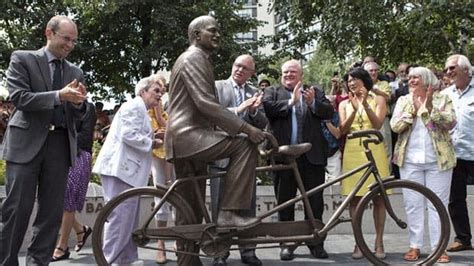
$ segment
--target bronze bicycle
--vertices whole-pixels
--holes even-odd
[[[307,143],[292,145],[279,146],[272,134],[266,133],[267,138],[271,143],[272,149],[260,151],[261,155],[266,156],[270,163],[264,166],[257,167],[256,171],[278,171],[292,169],[297,183],[300,194],[293,198],[269,210],[258,216],[259,222],[248,228],[220,228],[211,219],[208,211],[204,203],[204,196],[197,190],[205,223],[198,223],[195,213],[188,203],[175,189],[180,186],[189,184],[196,180],[225,176],[225,172],[179,179],[168,187],[163,186],[135,188],[125,191],[107,203],[97,217],[94,227],[92,240],[94,253],[96,261],[99,265],[108,265],[102,250],[104,226],[107,222],[107,218],[115,208],[125,201],[136,197],[145,204],[155,197],[161,198],[161,202],[155,206],[151,202],[147,211],[144,220],[140,221],[139,225],[131,236],[138,247],[157,250],[156,243],[157,239],[195,241],[202,251],[199,255],[188,250],[178,250],[177,253],[192,255],[213,257],[222,255],[231,249],[232,245],[259,244],[277,243],[276,248],[280,242],[300,246],[302,242],[314,244],[324,241],[329,231],[341,223],[351,222],[356,243],[366,258],[375,265],[388,265],[388,261],[377,258],[368,245],[368,240],[363,231],[363,217],[365,212],[374,198],[380,195],[383,199],[389,217],[402,229],[407,228],[407,224],[401,219],[406,213],[395,213],[386,190],[405,189],[420,193],[437,211],[441,224],[441,236],[435,249],[428,251],[428,255],[420,257],[416,264],[433,264],[444,252],[448,242],[450,227],[447,211],[441,201],[432,191],[418,183],[390,178],[382,179],[379,173],[368,144],[377,144],[382,142],[383,138],[380,132],[376,130],[364,130],[349,134],[347,138],[360,138],[365,150],[368,162],[332,180],[310,190],[305,191],[296,163],[296,159],[311,148],[311,144]],[[360,171],[365,171],[351,192],[329,218],[325,224],[319,220],[312,218],[308,220],[285,222],[263,222],[264,219],[281,210],[302,200],[309,217],[313,217],[309,202],[308,197]],[[154,216],[165,202],[169,203],[175,210],[183,215],[187,225],[178,226],[174,225],[157,228],[153,225]],[[375,176],[375,181],[359,202],[352,218],[343,218],[342,213],[370,175]],[[278,164],[274,162],[276,156],[286,162]],[[266,245],[258,248],[270,248]]]

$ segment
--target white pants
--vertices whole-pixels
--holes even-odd
[[[122,264],[129,264],[138,260],[138,251],[136,246],[131,237],[133,230],[138,226],[138,217],[139,203],[138,198],[127,200],[114,209],[108,217],[108,221],[104,227],[104,240],[103,249],[104,255],[109,264],[113,263]],[[101,175],[102,184],[105,202],[109,202],[108,201],[122,192],[133,187],[114,176]]]
[[[156,186],[157,184],[166,185],[166,178],[164,168],[168,162],[166,160],[153,156],[152,164],[151,166],[151,170],[153,178],[154,185]],[[171,213],[171,207],[169,203],[164,203],[162,207],[158,211],[155,215],[155,219],[159,221],[168,221],[169,214]],[[155,197],[155,206],[160,203],[161,198]],[[175,172],[173,168],[171,180],[175,180]]]
[[[342,174],[341,167],[342,163],[341,158],[341,152],[339,149],[337,152],[327,159],[327,163],[326,170],[328,174],[329,174],[331,178],[335,178]]]
[[[424,214],[426,207],[428,210],[428,221],[431,249],[435,248],[439,240],[440,234],[440,220],[438,215],[432,204],[427,204],[421,194],[417,193],[412,190],[403,189],[404,203],[407,215],[407,219],[409,231],[409,236],[410,248],[422,249],[423,245],[424,221]],[[452,173],[452,169],[443,171],[439,171],[436,161],[435,163],[415,164],[405,163],[403,167],[400,167],[400,175],[402,180],[409,180],[424,185],[435,193],[441,200],[446,209],[449,201]]]

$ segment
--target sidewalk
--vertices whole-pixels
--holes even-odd
[[[262,261],[264,265],[272,266],[287,265],[325,265],[329,264],[340,265],[370,265],[368,261],[364,259],[358,260],[352,260],[351,255],[354,245],[353,235],[344,234],[329,234],[325,242],[325,247],[329,255],[329,259],[315,259],[309,255],[308,249],[304,246],[300,247],[295,251],[296,257],[293,261],[285,262],[279,260],[279,248],[263,249],[256,250],[257,255]],[[386,262],[390,264],[405,264],[402,258],[408,247],[405,243],[407,237],[396,234],[385,235],[385,247],[387,254]],[[83,265],[96,265],[92,252],[92,248],[88,245],[78,254],[72,251],[70,260],[56,262],[49,264],[53,266],[72,265],[76,266]],[[474,265],[474,250],[451,253],[452,262],[448,264],[438,264],[441,265]],[[157,265],[154,261],[155,250],[140,250],[140,259],[144,260],[144,265]],[[237,251],[232,251],[231,255],[227,261],[229,266],[245,265],[240,262],[240,257]],[[176,265],[176,258],[174,254],[168,252],[168,259],[171,260],[165,265]],[[212,259],[208,258],[202,258],[203,265],[212,265]],[[20,265],[24,265],[24,253],[20,258]],[[167,247],[171,247],[173,243],[167,243]]]
[[[279,248],[261,249],[257,250],[257,256],[262,260],[264,265],[325,265],[329,264],[342,265],[370,265],[367,260],[353,260],[351,256],[355,243],[353,238],[351,225],[348,223],[339,225],[330,232],[325,242],[325,246],[330,258],[324,260],[311,258],[307,247],[300,247],[295,251],[296,259],[290,262],[283,262],[279,260]],[[390,264],[406,264],[402,257],[408,249],[408,232],[397,227],[391,219],[387,218],[384,240],[387,257],[386,261]],[[78,216],[79,220],[91,227],[94,223],[96,215],[103,207],[103,201],[100,187],[91,183],[84,209]],[[96,265],[89,239],[80,254],[72,252],[70,260],[51,263],[52,266],[73,265]],[[325,209],[323,220],[327,222],[328,218],[340,204],[344,198],[338,194],[339,186],[325,190]],[[264,212],[275,205],[275,201],[272,187],[264,187],[258,186],[257,197],[257,213]],[[452,262],[444,265],[474,265],[474,250],[448,254],[452,257]],[[468,203],[471,220],[471,228],[474,228],[474,186],[468,186]],[[155,250],[140,250],[140,259],[144,259],[144,265],[158,265],[154,263]],[[403,203],[400,193],[395,193],[391,196],[393,207],[402,213]],[[238,251],[232,251],[227,265],[242,265]],[[363,232],[373,234],[373,226],[371,215],[371,210],[366,214],[369,219],[364,225]],[[26,247],[29,243],[31,236],[29,231],[25,237],[23,252],[20,256],[20,265],[24,265]],[[296,220],[302,220],[304,214],[301,204],[296,205]],[[168,253],[170,262],[165,265],[176,265],[176,255]],[[202,258],[203,265],[212,265],[212,258]],[[428,228],[426,224],[425,242],[425,249],[428,244]],[[75,243],[74,237],[70,237],[69,247],[73,247]],[[453,238],[453,230],[451,230],[450,242]],[[343,216],[348,217],[348,212],[344,211]],[[272,216],[266,219],[273,220],[277,217]],[[367,243],[374,243],[372,234],[370,241]],[[0,202],[2,191],[2,187],[0,187]],[[206,201],[209,205],[210,200],[208,196]],[[171,247],[172,243],[168,243],[167,247]],[[154,200],[150,198],[150,203]]]

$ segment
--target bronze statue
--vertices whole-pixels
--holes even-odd
[[[169,119],[165,139],[166,158],[175,164],[177,179],[181,178],[203,174],[207,173],[207,163],[224,158],[230,158],[228,173],[225,177],[225,184],[217,224],[224,227],[249,226],[257,222],[257,218],[248,218],[239,216],[236,211],[250,208],[257,158],[257,144],[265,139],[263,132],[244,121],[221,105],[218,100],[212,66],[208,58],[213,51],[217,48],[220,36],[217,22],[212,16],[201,16],[191,22],[188,29],[188,36],[191,45],[177,60],[173,67],[170,80],[170,88]],[[179,193],[192,203],[200,224],[203,216],[199,206],[204,199],[197,199],[194,186],[179,187]],[[204,195],[205,189],[205,180],[200,180],[194,183]],[[178,212],[176,218],[176,224],[183,224]],[[201,263],[196,256],[193,265]],[[178,250],[183,247],[178,242]],[[242,132],[248,136],[237,135]],[[178,257],[178,264],[182,261]],[[217,127],[223,130],[218,132]]]

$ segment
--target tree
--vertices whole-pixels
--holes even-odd
[[[339,76],[343,76],[339,73],[344,73],[346,64],[345,62],[341,61],[334,57],[330,51],[326,50],[321,47],[318,47],[315,52],[312,58],[306,63],[304,70],[304,82],[308,84],[312,84],[320,86],[328,94],[331,88],[331,78],[334,76],[335,72],[338,72]]]
[[[21,4],[16,1],[6,4],[0,16],[0,26],[5,29],[6,37],[0,37],[0,43],[7,43],[7,46],[0,46],[2,57],[0,61],[1,68],[6,68],[11,51],[18,49],[36,49],[45,43],[43,32],[48,18],[56,14],[65,14],[73,17],[79,28],[79,42],[69,59],[80,65],[86,74],[86,80],[89,91],[97,93],[103,99],[115,98],[120,101],[124,96],[124,92],[133,92],[133,84],[142,77],[163,69],[169,70],[179,55],[188,47],[187,28],[190,21],[196,17],[213,11],[221,26],[221,47],[212,58],[215,68],[216,78],[228,77],[230,69],[229,64],[240,53],[247,52],[252,44],[237,44],[234,40],[234,35],[239,32],[246,32],[258,25],[257,21],[251,18],[240,17],[234,12],[242,6],[238,4],[232,4],[222,1],[200,1],[182,0],[172,1],[138,0],[132,1],[110,0],[87,0],[35,1]]]
[[[394,66],[401,62],[416,62],[422,64],[432,64],[441,66],[448,55],[452,53],[465,53],[472,61],[474,54],[467,48],[473,43],[474,31],[474,2],[457,0],[453,1],[437,0],[430,1],[380,0],[360,1],[297,0],[289,1],[275,0],[272,7],[288,25],[286,29],[276,35],[274,39],[275,45],[286,39],[290,40],[281,49],[281,53],[291,53],[298,56],[296,51],[315,39],[322,47],[329,50],[339,59],[346,59],[350,57],[363,57],[369,54],[377,57],[382,65],[389,66]]]

